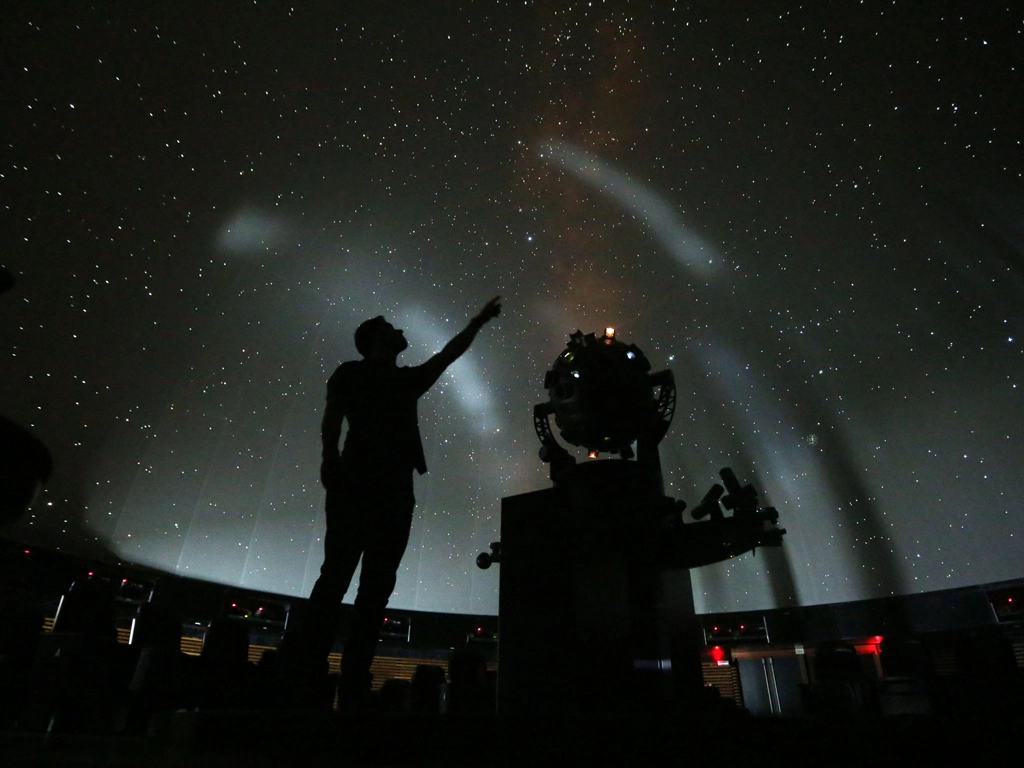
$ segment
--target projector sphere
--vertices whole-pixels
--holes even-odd
[[[614,338],[614,329],[608,328],[600,338],[591,333],[585,336],[579,331],[571,335],[567,348],[557,357],[544,382],[550,400],[545,411],[553,415],[561,436],[569,444],[587,449],[592,452],[633,454],[629,446],[654,424],[672,416],[663,412],[661,392],[657,396],[654,389],[670,386],[662,381],[653,381],[649,373],[651,366],[643,352],[634,345],[628,345]],[[670,400],[674,406],[674,389]]]

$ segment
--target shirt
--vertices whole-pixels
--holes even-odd
[[[343,465],[376,472],[416,470],[422,475],[427,470],[418,423],[417,400],[436,380],[422,367],[398,367],[366,359],[344,363],[338,367],[328,381],[327,399],[338,399],[349,426],[342,453]]]

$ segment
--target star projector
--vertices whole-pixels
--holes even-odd
[[[601,453],[619,454],[625,460],[633,457],[632,443],[656,443],[664,437],[672,420],[675,404],[675,388],[672,372],[668,370],[650,375],[651,364],[639,347],[616,340],[614,328],[606,328],[602,337],[577,331],[570,336],[567,347],[557,358],[543,380],[550,400],[534,407],[535,430],[542,444],[541,459],[548,462],[566,463],[566,451],[555,442],[548,417],[553,414],[561,437],[571,445],[586,448],[593,459]]]
[[[476,559],[481,569],[500,562],[501,663],[498,688],[499,713],[536,715],[575,712],[671,711],[705,699],[701,662],[704,639],[696,616],[689,571],[768,547],[772,573],[787,573],[788,563],[779,550],[785,530],[778,527],[779,513],[772,507],[761,507],[755,487],[741,484],[731,469],[723,467],[715,484],[685,518],[686,503],[665,494],[658,447],[668,432],[677,402],[672,371],[651,372],[651,363],[639,348],[617,340],[614,328],[606,328],[602,336],[575,331],[543,379],[548,399],[534,407],[534,426],[541,443],[540,459],[549,464],[552,487],[502,498],[500,540]],[[592,460],[580,462],[556,438],[556,432],[567,445],[585,449]]]

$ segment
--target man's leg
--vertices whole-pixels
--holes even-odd
[[[381,495],[381,505],[374,511],[377,517],[367,532],[358,592],[354,604],[354,609],[345,644],[342,665],[342,680],[344,685],[356,690],[369,688],[369,671],[376,649],[387,603],[395,587],[397,572],[408,542],[414,502],[411,474],[390,483]]]
[[[324,558],[319,577],[312,590],[304,615],[296,628],[298,651],[304,662],[315,668],[322,666],[334,643],[336,626],[341,602],[349,587],[362,551],[365,533],[359,522],[358,497],[340,489],[328,489],[326,506],[327,526],[324,542]]]

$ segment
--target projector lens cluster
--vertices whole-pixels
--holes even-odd
[[[648,374],[651,368],[650,362],[638,347],[618,341],[614,336],[614,329],[608,328],[602,337],[578,331],[571,335],[567,347],[557,358],[545,377],[544,386],[548,391],[550,408],[561,436],[567,443],[587,449],[591,452],[616,453],[628,448],[635,441],[656,410],[657,402]]]

